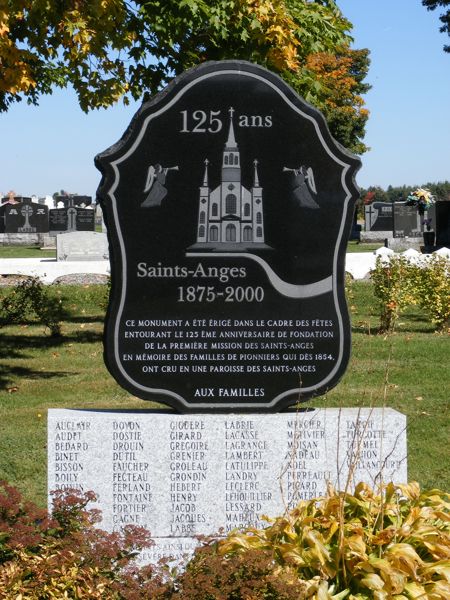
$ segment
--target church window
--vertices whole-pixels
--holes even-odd
[[[245,217],[249,217],[250,215],[250,206],[247,202],[244,207],[244,215]]]
[[[202,224],[199,228],[199,237],[204,237],[205,235],[205,228]]]
[[[226,241],[231,242],[229,241],[233,242],[236,241],[236,229],[235,225],[231,224],[228,224],[226,228]]]
[[[201,211],[199,221],[200,224],[204,224],[205,222],[205,212],[203,211]]]
[[[262,227],[257,227],[256,234],[257,232],[257,237],[262,237]]]
[[[213,217],[217,217],[218,215],[218,207],[217,203],[213,203],[212,206],[211,214]]]
[[[212,226],[210,229],[210,241],[218,241],[218,227],[216,226]]]
[[[243,240],[246,241],[251,241],[252,239],[252,231],[250,226],[246,226],[243,230]]]
[[[225,155],[224,157],[224,161],[225,165],[228,165],[229,164],[228,155]]]
[[[236,214],[237,210],[237,199],[235,195],[233,194],[229,194],[226,196],[225,203],[225,210],[227,214]]]
[[[239,164],[239,159],[238,155],[235,155],[234,158],[234,164],[237,165]]]
[[[256,223],[258,224],[262,224],[262,215],[259,211],[256,216]]]

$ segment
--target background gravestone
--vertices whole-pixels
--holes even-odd
[[[76,231],[95,231],[95,210],[91,208],[83,208],[75,206],[71,198],[67,207],[52,209],[49,212],[49,230],[52,235],[56,235],[60,233]]]
[[[421,225],[421,219],[416,207],[408,206],[406,202],[394,202],[394,237],[416,237],[421,236],[421,232],[423,229],[423,225]]]
[[[56,236],[57,261],[97,261],[108,260],[109,255],[106,234],[95,232],[80,231],[60,234]]]
[[[366,231],[382,231],[391,232],[394,230],[393,203],[381,202],[373,202],[373,203],[365,206],[365,227]]]
[[[277,76],[258,66],[239,61],[203,64],[174,80],[163,93],[144,104],[121,141],[95,159],[103,177],[97,194],[105,216],[111,250],[112,290],[105,333],[105,355],[108,368],[120,384],[141,399],[158,399],[181,410],[274,410],[321,393],[335,385],[345,371],[350,351],[350,328],[344,293],[344,261],[358,193],[352,180],[360,162],[332,139],[322,116]]]
[[[30,198],[22,198],[21,202],[6,205],[5,212],[5,233],[47,233],[49,229],[48,214],[48,207],[44,205],[32,202]]]
[[[436,246],[450,248],[450,200],[445,201],[437,201],[435,205],[435,212],[436,216],[435,220],[436,234]]]
[[[4,233],[5,231],[5,217],[6,207],[11,203],[4,203],[0,205],[0,233]]]

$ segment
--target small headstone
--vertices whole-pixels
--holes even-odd
[[[262,515],[279,516],[303,499],[309,500],[325,494],[328,482],[339,490],[352,489],[360,480],[374,486],[382,481],[407,482],[406,417],[391,409],[343,409],[331,408],[270,415],[184,415],[153,413],[103,412],[57,409],[48,412],[48,491],[73,487],[83,491],[93,490],[99,497],[98,507],[104,513],[101,527],[111,531],[132,524],[147,527],[157,546],[143,558],[155,562],[159,555],[182,554],[196,545],[195,535],[217,534],[222,527],[226,533],[237,527],[264,526]]]
[[[20,202],[13,204],[7,204],[5,210],[5,233],[45,233],[49,231],[48,212],[48,207],[41,204],[32,202],[31,198],[22,198]]]
[[[92,232],[74,232],[57,235],[57,261],[95,261],[108,259],[108,244],[106,235],[102,233]]]

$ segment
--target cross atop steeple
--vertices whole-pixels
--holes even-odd
[[[210,161],[206,158],[204,161],[205,167],[203,183],[203,187],[208,187],[208,166]]]
[[[254,168],[254,182],[253,187],[260,187],[258,174],[257,167],[259,163],[259,162],[256,158],[253,162]]]
[[[235,111],[236,110],[232,107],[229,108],[230,120],[230,126],[229,130],[228,139],[226,143],[226,149],[233,149],[237,148],[237,145],[234,132],[233,119],[233,115]]]

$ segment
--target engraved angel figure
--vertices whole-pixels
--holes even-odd
[[[166,196],[168,192],[165,183],[167,173],[172,170],[179,170],[179,166],[164,168],[158,163],[149,167],[145,184],[144,193],[148,193],[146,199],[141,203],[141,207],[151,207],[160,206],[163,200]]]
[[[283,168],[283,172],[292,172],[294,175],[294,180],[293,195],[300,207],[305,208],[317,209],[319,206],[312,196],[317,194],[313,171],[311,167],[306,167],[303,165],[296,169],[285,167]]]

